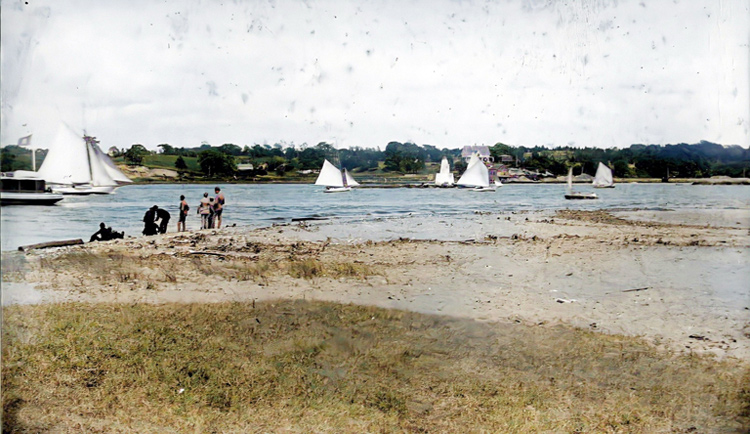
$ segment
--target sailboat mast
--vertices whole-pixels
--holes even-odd
[[[85,144],[87,152],[87,157],[89,172],[90,177],[90,181],[92,184],[94,180],[93,173],[93,169],[92,165],[91,156],[92,149],[90,145],[87,140],[84,139]]]

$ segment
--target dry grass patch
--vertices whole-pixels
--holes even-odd
[[[604,335],[561,327],[551,328],[506,324],[490,324],[360,306],[288,301],[258,304],[234,303],[199,305],[73,305],[13,306],[4,310],[2,350],[4,432],[76,431],[131,432],[519,432],[739,432],[749,421],[748,366],[735,361],[673,355],[656,350],[639,339]]]
[[[286,270],[289,275],[295,278],[312,279],[320,277],[341,278],[353,278],[363,280],[372,275],[381,274],[373,267],[362,263],[350,262],[324,262],[318,259],[312,258],[298,260],[292,260],[288,262]]]

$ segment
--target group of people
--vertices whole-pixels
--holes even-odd
[[[209,197],[208,191],[204,193],[198,207],[197,213],[201,218],[201,229],[217,228],[221,228],[223,210],[225,202],[225,198],[219,187],[215,187],[215,197]],[[181,196],[181,211],[185,207],[185,211],[181,215],[186,216],[189,208],[184,200],[184,196]],[[185,231],[185,224],[183,220],[182,225],[182,230]],[[178,225],[178,232],[180,229]]]
[[[168,211],[155,205],[145,213],[143,220],[144,224],[143,235],[155,235],[161,233],[166,233],[171,216]]]
[[[197,214],[201,216],[201,229],[221,228],[223,210],[225,202],[225,197],[218,186],[214,188],[215,196],[210,198],[208,192],[204,193],[202,198],[198,206]],[[143,232],[144,235],[154,235],[167,232],[167,226],[170,220],[170,214],[164,209],[155,205],[147,211],[143,219],[145,225]],[[190,209],[184,195],[180,195],[179,216],[177,227],[178,232],[186,231],[186,222]]]

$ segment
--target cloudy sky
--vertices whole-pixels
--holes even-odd
[[[183,146],[268,143],[311,144],[326,141],[338,147],[383,147],[391,140],[453,148],[471,144],[625,147],[633,143],[694,143],[701,140],[746,146],[750,145],[750,0],[374,0],[370,1],[312,0],[159,1],[151,0],[0,0],[2,59],[2,144],[10,144],[31,133],[36,146],[46,147],[62,121],[98,137],[105,146],[127,147],[138,142],[154,150],[159,143]]]

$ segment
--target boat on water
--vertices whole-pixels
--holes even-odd
[[[450,166],[446,157],[443,157],[441,163],[440,171],[435,175],[435,185],[439,187],[452,187],[455,183],[454,176],[450,170]]]
[[[342,171],[335,166],[326,159],[316,180],[315,185],[321,185],[327,187],[323,192],[328,193],[345,192],[351,190],[352,188],[360,185],[348,172],[346,169]]]
[[[567,181],[567,186],[566,190],[565,199],[574,200],[598,199],[597,193],[591,193],[577,192],[573,190],[572,185],[572,167],[571,167],[568,174]]]
[[[2,173],[0,177],[0,205],[52,205],[63,199],[63,195],[58,193],[53,193],[46,185],[45,180],[36,176],[36,172],[26,171],[19,171],[15,172]]]
[[[496,191],[497,186],[497,182],[490,183],[489,172],[487,168],[480,158],[475,154],[471,156],[471,157],[466,170],[455,184],[461,187],[469,188],[473,191],[482,192]]]
[[[615,188],[612,172],[610,168],[601,162],[599,162],[596,174],[592,183],[594,188]]]
[[[53,192],[75,195],[108,194],[114,192],[117,187],[132,182],[93,141],[88,141],[74,131],[67,124],[61,124],[56,137],[49,150],[47,155],[37,173],[39,177],[44,179]]]

